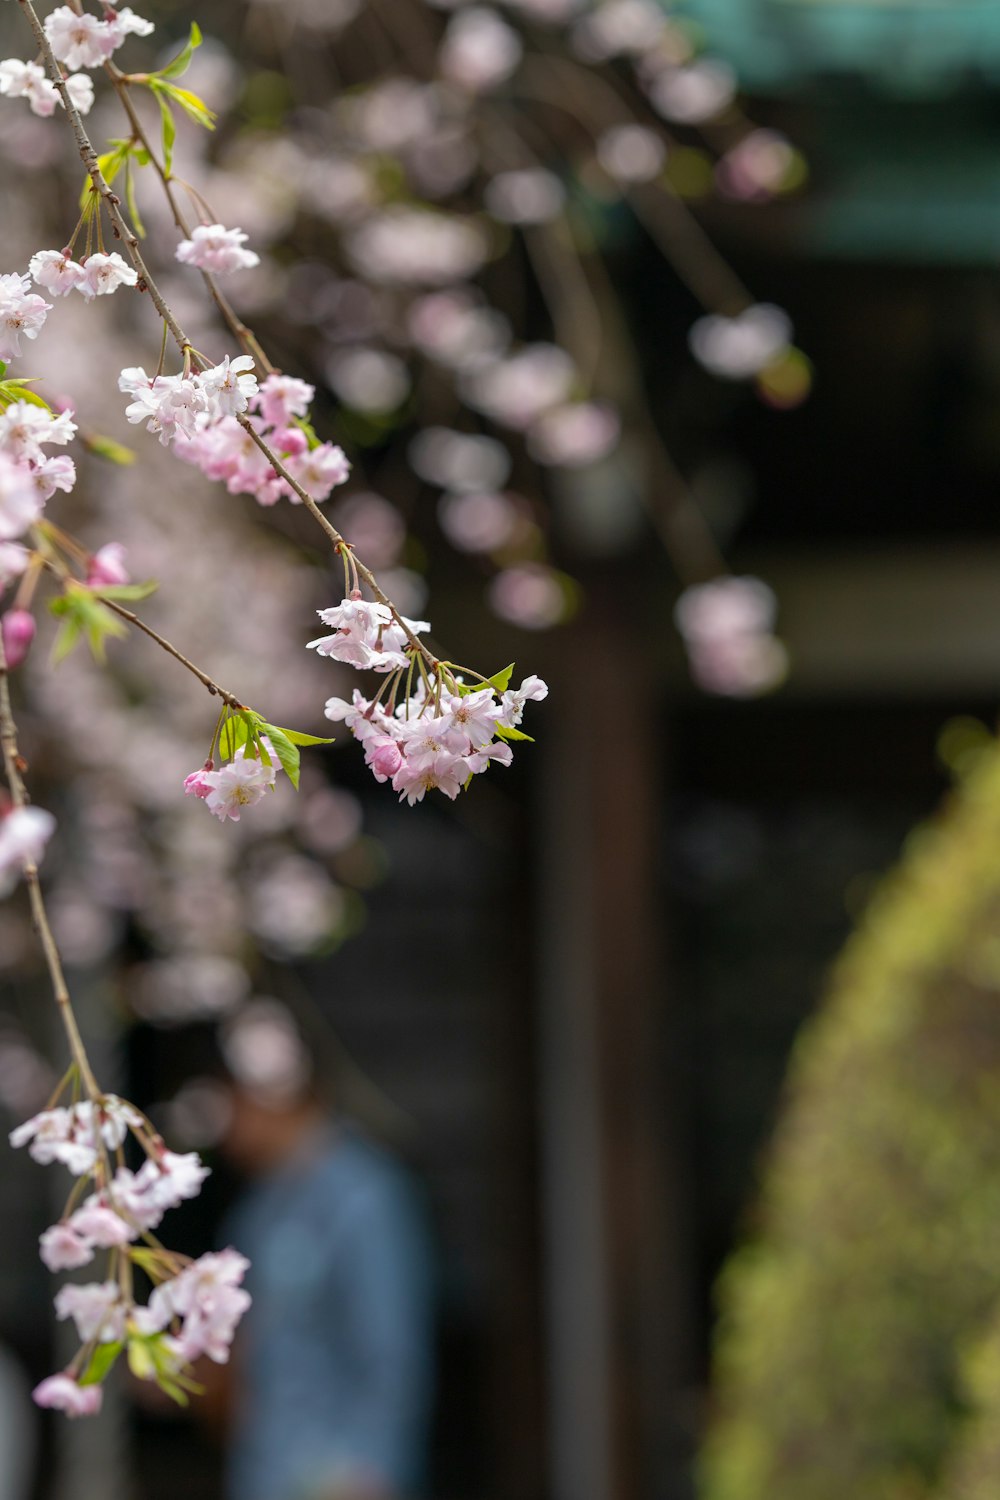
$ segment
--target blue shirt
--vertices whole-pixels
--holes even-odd
[[[237,1355],[237,1395],[228,1482],[231,1500],[311,1500],[354,1475],[372,1475],[401,1494],[410,1494],[422,1477],[432,1389],[433,1319],[428,1235],[415,1190],[402,1168],[349,1126],[338,1126],[312,1136],[300,1152],[248,1192],[227,1224],[227,1239],[252,1261],[245,1283],[255,1300],[242,1323]]]

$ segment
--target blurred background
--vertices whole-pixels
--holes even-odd
[[[223,829],[177,795],[211,735],[212,707],[141,639],[112,644],[107,672],[77,654],[52,673],[46,619],[16,687],[34,794],[62,826],[45,868],[56,926],[104,1084],[142,1103],[177,1149],[200,1149],[214,1170],[201,1198],[177,1214],[172,1243],[201,1254],[244,1189],[227,1156],[214,1031],[263,997],[294,1018],[326,1097],[410,1172],[428,1208],[434,1275],[434,1406],[424,1495],[439,1500],[914,1500],[995,1495],[998,1300],[996,926],[1000,800],[991,739],[1000,655],[1000,283],[1000,4],[995,0],[689,0],[668,9],[640,0],[520,0],[498,9],[377,0],[224,0],[210,8],[149,0],[157,31],[118,57],[132,71],[163,66],[199,21],[206,35],[184,82],[220,113],[211,135],[181,116],[173,166],[185,215],[243,227],[262,260],[225,289],[278,368],[315,384],[314,423],[356,466],[328,510],[404,609],[430,617],[437,642],[486,673],[513,661],[551,686],[523,726],[537,739],[459,798],[400,809],[347,743],[308,753],[302,781]],[[117,298],[81,310],[61,300],[23,368],[72,404],[92,444],[64,522],[91,545],[124,542],[132,577],[161,580],[144,616],[273,722],[324,733],[323,699],[354,687],[347,670],[305,654],[312,612],[340,598],[340,582],[302,513],[223,492],[125,422],[116,371],[158,359],[152,310]],[[221,1495],[224,1425],[137,1407],[123,1390],[97,1424],[45,1423],[32,1494],[69,1500]],[[66,129],[5,98],[0,150],[6,204],[3,269],[68,236],[81,176]],[[57,1212],[44,1171],[3,1149],[0,1335],[32,1381],[52,1368],[59,1346],[35,1238]],[[25,907],[14,899],[0,911],[0,1095],[12,1126],[43,1103],[62,1060]],[[771,589],[736,669],[714,673],[679,602],[710,581],[750,577]],[[150,168],[134,181],[152,263],[199,349],[235,352],[194,274],[172,261],[176,230]],[[123,135],[121,108],[96,74],[95,141]],[[4,55],[29,56],[18,15],[0,17]],[[828,993],[828,968],[856,924],[861,928]],[[106,437],[139,453],[136,465],[108,462]],[[154,145],[161,126],[134,90]]]

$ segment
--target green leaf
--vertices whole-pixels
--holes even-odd
[[[139,210],[135,195],[134,176],[130,161],[126,166],[125,180],[126,194],[126,200],[129,214],[138,237],[146,238],[146,231]]]
[[[168,177],[171,173],[172,165],[173,148],[176,135],[176,126],[170,106],[168,101],[159,89],[153,88],[161,112],[162,128],[162,144],[164,172]]]
[[[112,1368],[125,1346],[122,1340],[110,1343],[98,1344],[84,1372],[79,1378],[79,1385],[84,1386],[100,1384]]]
[[[281,765],[293,787],[297,790],[299,785],[300,757],[298,748],[281,728],[265,723],[262,728],[267,735]]]
[[[219,747],[223,759],[228,760],[234,757],[237,749],[246,744],[250,735],[249,714],[238,713],[227,717],[220,732]],[[253,719],[258,719],[258,715],[253,715]]]
[[[133,601],[140,601],[149,597],[156,591],[159,585],[155,579],[140,583],[105,586],[95,588],[94,593],[98,598],[109,599],[120,602]]]
[[[180,53],[168,64],[153,76],[163,79],[169,79],[181,76],[188,68],[192,59],[194,51],[201,45],[203,39],[201,31],[197,23],[192,22],[188,41]]]
[[[295,746],[311,746],[323,744],[330,744],[335,742],[334,737],[320,737],[307,734],[282,727],[278,732],[286,737]],[[270,733],[276,726],[267,726]]]
[[[497,736],[505,740],[516,741],[521,741],[535,743],[534,738],[513,727],[498,725],[494,728]]]
[[[51,410],[48,403],[40,396],[30,389],[26,381],[13,379],[0,384],[0,405],[8,406],[15,401],[22,400],[32,405],[39,406],[47,410]]]
[[[502,693],[508,689],[515,663],[511,663],[504,669],[498,672],[488,679],[489,683],[493,686],[498,693]]]
[[[215,113],[193,92],[169,83],[163,83],[155,87],[157,92],[164,92],[187,113],[190,118],[207,129],[214,129]]]
[[[132,150],[132,143],[128,140],[118,140],[113,143],[113,149],[98,156],[97,160],[98,166],[106,182],[112,184]],[[88,174],[85,178],[79,201],[80,210],[89,215],[96,211],[98,195],[91,178]]]
[[[82,625],[79,619],[74,616],[65,620],[57,633],[53,646],[51,660],[53,665],[57,665],[70,654],[78,643],[82,630]]]
[[[0,361],[0,379],[2,379],[6,372],[7,366],[6,362]]]
[[[76,583],[70,583],[62,596],[50,601],[49,608],[54,615],[64,617],[64,623],[57,637],[53,650],[53,662],[61,661],[74,649],[81,635],[85,635],[95,660],[102,665],[106,659],[105,642],[110,637],[122,638],[128,634],[126,625],[106,607],[93,592]]]

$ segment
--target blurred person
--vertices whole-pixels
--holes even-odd
[[[403,1167],[350,1123],[331,1114],[317,1088],[310,1055],[288,1012],[274,1002],[250,1003],[221,1035],[232,1109],[221,1147],[251,1182],[224,1225],[223,1243],[235,1246],[251,1263],[245,1283],[254,1298],[237,1340],[227,1392],[229,1500],[402,1500],[417,1493],[424,1475],[433,1383],[433,1323],[429,1237],[417,1190]]]

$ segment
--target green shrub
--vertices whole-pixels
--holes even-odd
[[[984,1344],[1000,1294],[1000,747],[990,744],[936,821],[910,836],[901,865],[883,884],[833,972],[829,997],[796,1046],[782,1119],[769,1161],[752,1243],[733,1256],[721,1279],[715,1410],[700,1469],[702,1500],[984,1500],[1000,1497],[1000,1460],[992,1468],[992,1486],[952,1491],[987,1448],[1000,1458],[997,1424],[977,1448],[975,1404],[989,1397],[1000,1419],[1000,1331]]]

